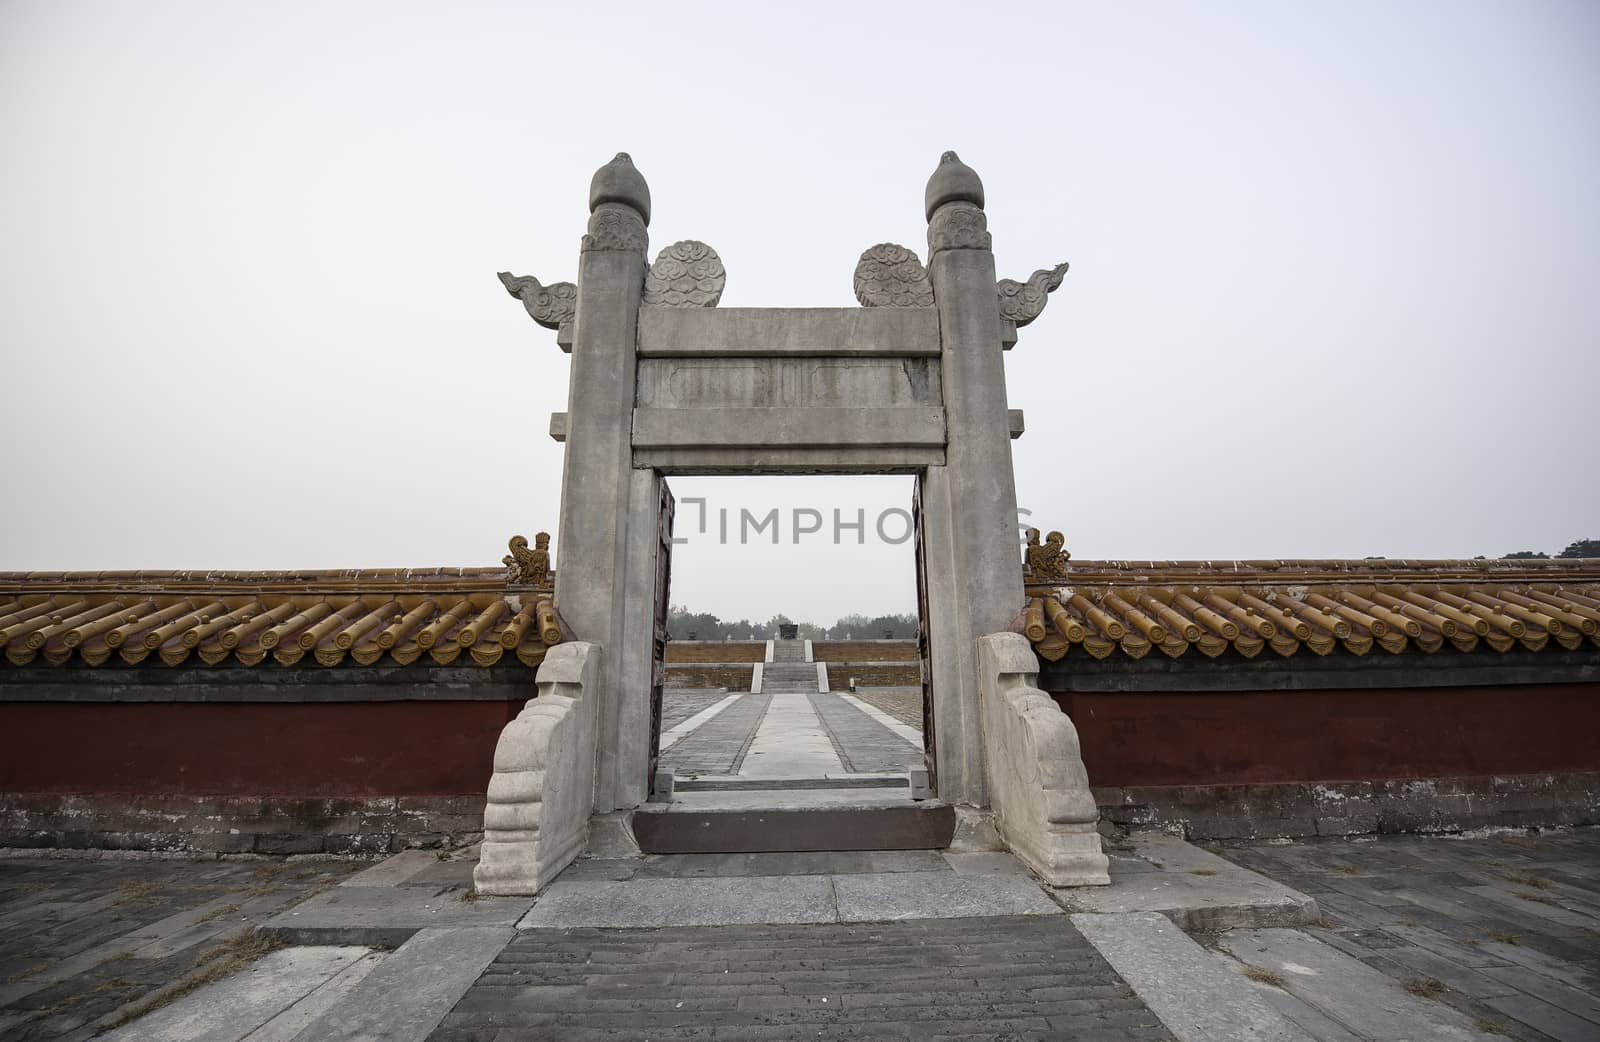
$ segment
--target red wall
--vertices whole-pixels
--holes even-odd
[[[1091,784],[1100,786],[1195,785],[1453,777],[1600,769],[1600,684],[1544,685],[1374,690],[1310,690],[1210,693],[1054,693],[1054,697],[1076,724]]]
[[[492,771],[493,753],[501,728],[523,708],[521,701],[353,702],[349,703],[0,703],[0,791],[15,793],[99,793],[331,797],[483,795]]]

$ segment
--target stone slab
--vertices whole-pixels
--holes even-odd
[[[677,879],[671,878],[570,882],[558,878],[518,924],[520,929],[588,927],[620,928],[787,923],[818,923],[838,921],[831,876],[766,876]]]
[[[956,874],[964,876],[999,876],[1014,877],[1032,880],[1033,876],[1026,866],[1008,852],[950,852],[946,851],[939,856]]]
[[[347,944],[394,945],[403,943],[422,929],[512,927],[534,902],[532,897],[478,897],[466,900],[467,890],[450,890],[437,894],[423,887],[336,887],[268,920],[260,929],[291,944]]]
[[[927,874],[911,880],[896,875],[853,875],[832,877],[840,922],[863,922],[1026,915],[1061,915],[1061,910],[1032,880],[1005,876],[963,876],[952,874]]]
[[[1111,858],[1111,886],[1060,891],[1058,898],[1069,911],[1107,914],[1161,912],[1181,927],[1190,930],[1220,930],[1238,927],[1301,925],[1320,915],[1315,899],[1175,837],[1157,833],[1131,836],[1132,857],[1143,864],[1130,871],[1126,859]]]
[[[742,697],[744,693],[734,693],[727,696],[666,731],[660,736],[660,750],[664,751],[680,740],[699,728]],[[751,687],[758,687],[758,679]]]
[[[839,692],[841,699],[919,749],[923,746],[923,733],[895,719],[874,706],[852,695]],[[888,687],[882,690],[893,690]]]
[[[768,707],[739,768],[739,776],[763,778],[814,778],[842,772],[844,768],[809,698],[802,693],[772,692]],[[763,692],[772,686],[764,683]]]
[[[314,947],[290,948],[271,953],[232,976],[216,981],[105,1036],[108,1042],[238,1042],[369,954],[365,947]]]
[[[1152,912],[1120,914],[1075,914],[1072,923],[1181,1042],[1313,1042],[1312,1038],[1261,999],[1243,976],[1232,972],[1184,934],[1163,914]]]
[[[421,930],[365,976],[336,1006],[319,1016],[295,1037],[296,1042],[334,1042],[381,1039],[391,1042],[423,1042],[516,933],[509,927],[467,927]]]
[[[308,1026],[325,1013],[335,1008],[389,953],[380,951],[372,951],[348,966],[318,988],[245,1037],[244,1042],[291,1042]]]
[[[1276,973],[1285,990],[1369,1042],[1465,1042],[1490,1042],[1504,1037],[1479,1030],[1466,1017],[1447,1005],[1408,994],[1400,982],[1298,930],[1279,928],[1233,930],[1218,938],[1218,947],[1245,965]]]
[[[342,881],[339,886],[375,887],[399,885],[418,873],[437,864],[439,859],[434,851],[410,850],[393,855],[362,871],[358,872]]]
[[[736,926],[641,930],[522,930],[444,1020],[437,1042],[506,1042],[537,1039],[675,1042],[837,1040],[936,1042],[1057,1039],[1078,1042],[1172,1042],[1172,1037],[1063,917],[1019,917],[887,923]]]
[[[744,810],[696,810],[676,804],[642,806],[633,816],[633,830],[642,850],[651,853],[916,849],[942,849],[949,846],[956,826],[954,808],[936,801],[886,803],[874,801],[822,803],[804,807],[773,807]],[[737,793],[691,793],[687,795],[730,797]]]
[[[649,308],[640,310],[638,325],[638,353],[640,357],[819,357],[940,355],[938,312],[930,307],[884,308],[718,308]]]
[[[812,448],[834,450],[853,448],[875,453],[894,448],[945,448],[946,422],[943,408],[924,406],[841,409],[814,407],[664,409],[635,408],[632,416],[633,445],[639,450],[682,449],[731,450]]]
[[[697,878],[743,876],[783,876],[926,872],[948,872],[950,867],[939,852],[931,850],[864,850],[856,851],[745,852],[669,855],[649,855],[639,861],[630,878]]]

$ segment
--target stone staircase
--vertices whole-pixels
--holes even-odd
[[[804,640],[776,640],[774,644],[773,660],[763,666],[761,694],[804,694],[817,692],[817,672],[815,664],[805,660]]]

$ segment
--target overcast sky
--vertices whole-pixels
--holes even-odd
[[[566,408],[568,360],[495,280],[503,268],[555,281],[574,277],[590,174],[618,150],[630,151],[654,193],[653,251],[681,237],[707,240],[725,259],[728,306],[850,306],[853,264],[865,246],[892,240],[925,252],[922,188],[941,151],[952,147],[983,176],[1000,274],[1014,278],[1067,259],[1068,279],[1007,359],[1010,405],[1026,411],[1028,434],[1014,445],[1019,502],[1081,558],[1456,557],[1560,547],[1600,533],[1596,391],[1600,379],[1600,3],[1066,4],[606,4],[405,4],[0,2],[0,443],[7,449],[0,568],[333,567],[498,563],[510,533],[556,528],[562,455],[545,433],[550,412]],[[869,536],[834,552],[686,543],[675,562],[674,602],[732,617],[910,610],[910,549]],[[674,482],[680,498],[710,492],[717,507],[880,511],[910,498],[908,480]]]

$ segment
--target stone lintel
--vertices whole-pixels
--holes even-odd
[[[633,416],[633,445],[636,450],[662,448],[738,449],[757,450],[765,448],[849,448],[872,449],[911,448],[944,448],[946,432],[944,410],[937,406],[892,408],[847,408],[807,407],[695,409],[673,408],[635,408]]]
[[[656,469],[668,475],[818,475],[920,473],[924,468],[945,466],[946,454],[943,446],[924,447],[764,448],[753,450],[746,448],[636,448],[633,453],[633,468],[638,469]]]
[[[684,308],[644,307],[639,314],[638,353],[640,357],[938,356],[940,352],[938,313],[933,307],[883,308]]]

